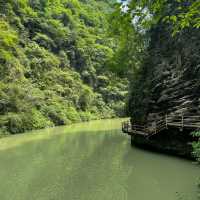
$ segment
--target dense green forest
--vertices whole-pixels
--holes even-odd
[[[108,37],[109,29],[108,14],[113,11],[113,1],[101,0],[97,1],[93,0],[47,0],[27,0],[7,1],[1,0],[0,3],[0,134],[10,133],[14,134],[29,130],[47,127],[55,125],[62,125],[69,124],[73,122],[87,121],[93,119],[107,118],[119,116],[124,116],[124,108],[127,91],[128,81],[124,78],[120,78],[111,72],[108,67],[118,45],[115,37]]]

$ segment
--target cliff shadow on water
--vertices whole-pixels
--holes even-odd
[[[154,135],[150,137],[146,137],[142,135],[132,135],[131,138],[131,145],[134,146],[152,151],[154,151],[182,157],[187,158],[193,160],[195,159],[193,155],[192,154],[193,151],[192,144],[197,138],[195,138],[191,135],[191,131],[187,129],[181,130],[177,128],[171,128],[165,130],[158,134]]]

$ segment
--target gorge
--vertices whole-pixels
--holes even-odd
[[[136,200],[195,200],[199,198],[200,184],[199,174],[200,152],[200,15],[200,1],[194,0],[132,0],[126,1],[102,0],[0,0],[0,181],[0,200]],[[122,133],[121,128],[131,136]],[[121,123],[129,119],[129,123]]]

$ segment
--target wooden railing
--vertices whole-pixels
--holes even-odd
[[[194,130],[199,129],[200,129],[200,116],[197,116],[193,115],[194,116],[185,115],[182,113],[178,114],[176,114],[164,115],[158,119],[154,121],[150,124],[149,123],[145,125],[133,124],[130,123],[130,121],[122,123],[122,131],[131,135],[134,134],[138,134],[147,136],[151,136],[157,134],[166,129],[168,129],[168,127],[178,127],[182,132],[184,128],[189,128]]]

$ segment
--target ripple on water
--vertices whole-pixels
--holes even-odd
[[[16,137],[7,138],[0,140],[0,200],[63,200],[67,199],[72,200],[172,200],[193,200],[197,199],[197,193],[196,180],[199,175],[199,167],[186,160],[136,149],[130,147],[130,139],[120,132],[121,119],[115,120],[105,120],[73,125],[66,127],[59,127],[37,131],[36,134],[20,135]]]

